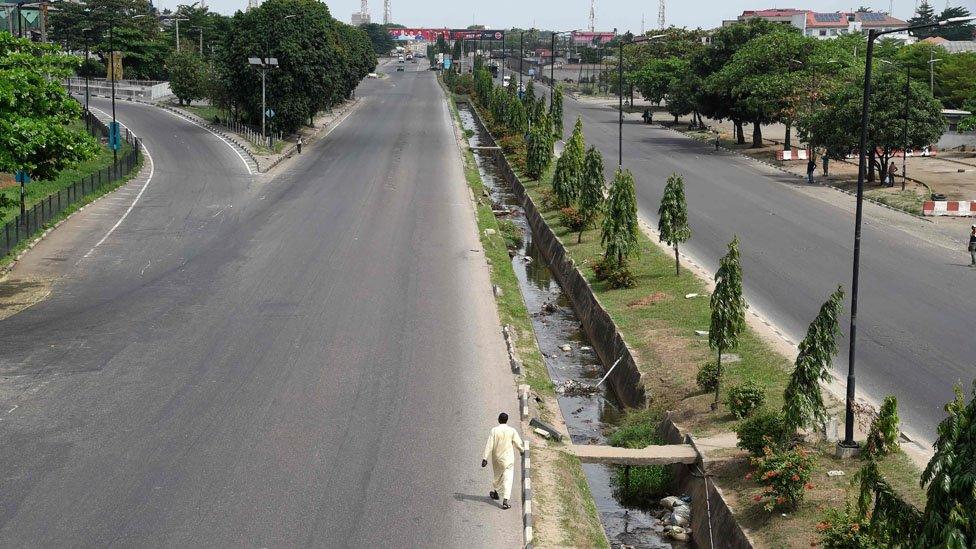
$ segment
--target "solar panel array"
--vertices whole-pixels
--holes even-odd
[[[814,16],[815,21],[825,23],[840,22],[842,14],[838,13],[815,13]]]
[[[861,13],[861,21],[879,22],[887,20],[887,15],[882,13],[872,13],[869,12],[865,13]]]

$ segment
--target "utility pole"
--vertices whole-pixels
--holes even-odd
[[[268,70],[279,67],[277,58],[272,57],[262,58],[252,57],[248,59],[248,64],[255,67],[261,72],[262,86],[262,141],[266,140],[266,121],[267,117],[266,92],[266,75]]]
[[[666,28],[665,13],[665,0],[659,0],[658,19],[658,28],[662,30]]]
[[[590,32],[595,32],[595,0],[591,0],[590,4],[589,21],[589,28]]]
[[[383,21],[385,25],[389,25],[393,22],[392,20],[390,0],[384,0],[384,10]]]
[[[118,123],[116,117],[115,91],[116,71],[116,66],[117,54],[114,47],[114,20],[110,25],[109,29],[110,43],[110,58],[111,94],[112,116],[112,132],[117,132],[117,127]],[[113,145],[113,163],[117,165],[117,147]]]

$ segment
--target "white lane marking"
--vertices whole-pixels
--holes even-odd
[[[82,258],[88,258],[121,224],[127,217],[133,209],[136,204],[141,198],[145,191],[148,187],[154,175],[154,161],[145,144],[140,141],[143,152],[148,160],[150,165],[150,171],[148,176],[138,193],[123,214],[109,230]],[[128,130],[135,136],[135,133],[124,124],[119,123]],[[104,115],[108,116],[102,109],[91,108],[100,112]]]
[[[203,125],[198,123],[193,120],[171,111],[167,109],[159,109],[165,112],[180,119],[191,123],[207,131],[225,143],[240,159],[245,166],[249,175],[253,175],[251,168],[247,161],[237,148],[220,135]]]
[[[7,415],[8,414],[16,410],[19,406],[20,405],[14,405],[12,408],[7,411]]]

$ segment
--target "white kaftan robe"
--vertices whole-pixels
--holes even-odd
[[[515,448],[520,452],[524,451],[523,442],[515,429],[505,424],[500,424],[491,429],[482,459],[491,461],[493,472],[493,490],[498,491],[502,499],[510,499],[514,474]]]

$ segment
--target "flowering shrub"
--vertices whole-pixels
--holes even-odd
[[[816,527],[819,537],[819,545],[825,549],[883,549],[889,546],[889,540],[884,536],[878,536],[870,527],[870,519],[858,519],[848,505],[847,510],[827,509],[823,520]]]
[[[813,485],[809,483],[813,465],[813,459],[803,447],[776,451],[767,447],[761,457],[752,458],[752,462],[756,469],[755,473],[750,473],[746,478],[754,478],[764,487],[763,492],[755,497],[755,501],[764,503],[764,508],[769,512],[775,508],[796,509],[803,498],[806,490],[812,489]]]
[[[560,223],[565,227],[569,229],[573,232],[577,232],[585,228],[588,220],[577,208],[571,206],[560,209]]]

